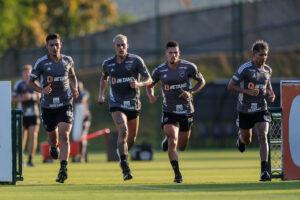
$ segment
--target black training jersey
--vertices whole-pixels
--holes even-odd
[[[194,108],[192,100],[192,97],[188,99],[180,98],[178,96],[182,93],[182,89],[187,91],[192,88],[192,79],[198,79],[202,77],[202,74],[198,71],[197,66],[193,63],[180,59],[179,64],[176,69],[170,69],[166,62],[158,66],[152,73],[152,78],[154,84],[161,80],[162,84],[163,105],[162,108],[163,112],[166,112],[178,114],[190,114],[194,112]]]
[[[15,97],[23,97],[21,96],[25,93],[30,93],[32,97],[31,100],[25,101],[22,102],[18,104],[18,109],[21,109],[23,112],[23,116],[27,117],[28,116],[39,116],[38,103],[37,95],[35,95],[34,91],[31,90],[27,85],[24,80],[18,80],[14,85],[12,95]]]
[[[267,110],[266,91],[268,82],[269,82],[272,74],[272,70],[269,66],[265,65],[263,69],[257,68],[252,61],[250,61],[240,66],[231,79],[239,84],[241,88],[250,89],[259,88],[259,95],[255,97],[247,95],[248,94],[239,93],[237,107],[238,112],[247,113],[253,113]]]
[[[52,92],[48,95],[42,93],[41,103],[41,107],[46,108],[56,108],[71,104],[72,104],[71,88],[70,87],[68,74],[72,71],[74,71],[74,63],[71,57],[65,55],[61,55],[61,59],[57,62],[55,62],[49,58],[49,55],[45,55],[44,57],[38,59],[35,64],[30,76],[34,79],[39,79],[41,83],[42,88],[46,87],[51,83]]]
[[[119,64],[116,60],[116,56],[111,57],[107,59],[103,62],[101,70],[104,77],[109,76],[110,94],[109,103],[110,108],[115,107],[124,108],[122,109],[134,111],[132,110],[138,111],[141,109],[140,96],[140,92],[139,88],[131,88],[129,82],[133,76],[138,82],[140,79],[140,74],[144,77],[150,77],[149,72],[142,58],[134,54],[128,53],[125,60]]]

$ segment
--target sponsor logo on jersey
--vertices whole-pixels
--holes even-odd
[[[108,67],[115,66],[115,63],[112,63],[107,65]]]
[[[120,78],[116,79],[115,77],[112,77],[111,81],[112,79],[111,83],[114,84],[118,84],[122,83],[131,82],[129,81],[133,78],[131,77]]]
[[[54,80],[53,76],[47,76],[47,81],[48,83],[52,83]]]
[[[134,61],[125,61],[126,65],[128,63],[132,64]]]
[[[179,84],[171,85],[165,84],[165,89],[166,91],[179,89],[184,88],[185,88],[187,87],[187,83],[182,83],[184,84]]]

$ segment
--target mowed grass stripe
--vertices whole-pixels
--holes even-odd
[[[36,167],[32,168],[24,167],[24,182],[18,182],[17,186],[5,185],[0,185],[0,199],[20,199],[24,200],[29,199],[56,199],[82,199],[135,200],[143,199],[147,200],[158,199],[170,200],[179,199],[244,199],[299,199],[300,195],[300,181],[282,181],[279,179],[273,179],[272,182],[262,183],[258,181],[260,172],[259,151],[246,149],[248,151],[242,154],[234,150],[194,151],[179,152],[180,165],[184,180],[184,184],[175,184],[172,182],[174,177],[166,152],[155,152],[153,161],[141,161],[129,162],[134,176],[134,180],[123,182],[121,171],[117,162],[106,162],[106,153],[93,153],[89,155],[89,163],[70,163],[68,166],[69,179],[63,184],[56,183],[55,180],[59,167],[58,160],[51,164],[43,164],[41,155],[35,156],[35,160]]]

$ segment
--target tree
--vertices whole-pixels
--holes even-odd
[[[0,0],[0,53],[8,48],[12,48],[16,49],[25,48],[41,45],[45,43],[45,38],[47,34],[56,32],[65,37],[73,37],[97,31],[100,31],[118,24],[118,20],[117,7],[113,0],[13,0]]]

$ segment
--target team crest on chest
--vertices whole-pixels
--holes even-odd
[[[181,70],[180,72],[179,70],[179,77],[184,78],[185,76],[185,71]]]
[[[132,65],[130,64],[126,64],[125,67],[129,72],[132,68]]]

